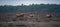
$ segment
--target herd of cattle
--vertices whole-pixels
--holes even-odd
[[[24,17],[24,13],[20,13],[15,15],[18,17]],[[33,18],[35,14],[34,13],[30,13],[28,17],[29,18]],[[47,18],[50,18],[55,15],[49,14],[46,15]]]

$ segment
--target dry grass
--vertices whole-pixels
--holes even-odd
[[[33,18],[32,17],[29,18],[27,16],[29,16],[29,13],[27,14],[25,13],[24,17],[20,17],[18,18],[16,17],[16,13],[0,13],[0,17],[1,19],[0,19],[0,24],[1,26],[0,27],[5,27],[6,26],[6,27],[19,27],[19,26],[25,26],[25,27],[60,27],[60,19],[59,19],[60,17],[58,17],[59,16],[59,14],[55,14],[56,16],[51,17],[52,18],[52,20],[49,20],[49,18],[46,17],[46,15],[47,13],[43,13],[42,15],[41,13],[36,13],[36,14],[34,14]],[[20,20],[20,18],[23,18]],[[25,21],[25,20],[27,20]],[[56,21],[57,20],[57,21]],[[58,20],[59,20],[59,21]],[[40,21],[40,22],[39,21]],[[23,25],[22,25],[23,24]]]

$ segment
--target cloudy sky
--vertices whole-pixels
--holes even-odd
[[[0,0],[0,5],[21,5],[22,4],[27,5],[35,3],[33,4],[39,4],[43,3],[44,4],[49,4],[47,3],[52,4],[60,4],[60,0]]]

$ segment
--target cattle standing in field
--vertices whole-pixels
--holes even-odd
[[[46,17],[50,19],[48,20],[53,20],[50,18],[54,16],[50,14],[45,15],[48,16]]]
[[[50,18],[54,16],[56,15],[53,14],[48,14],[46,15],[49,19]]]
[[[24,17],[24,13],[19,13],[21,14],[16,14],[17,17]]]
[[[46,16],[49,18],[53,17],[52,16],[48,14]]]
[[[34,16],[33,12],[32,14],[31,12],[28,17],[29,18],[33,18]]]

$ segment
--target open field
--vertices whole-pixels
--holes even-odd
[[[51,17],[51,20],[48,20],[50,19],[46,17],[46,14],[48,13],[34,13],[34,17],[32,18],[30,18],[26,17],[30,14],[28,13],[24,13],[24,17],[16,17],[16,14],[18,13],[0,13],[0,27],[60,27],[60,13],[55,13],[54,16]],[[53,14],[52,12],[51,14]]]

